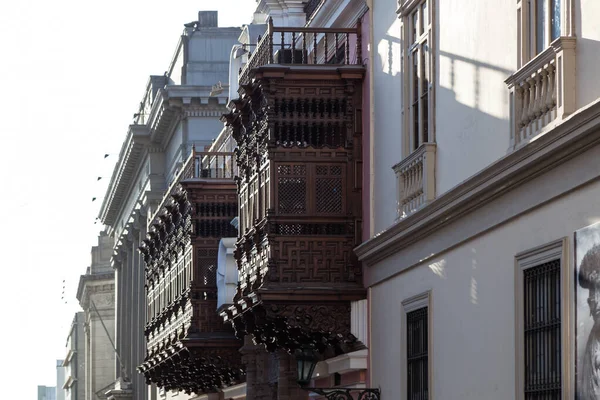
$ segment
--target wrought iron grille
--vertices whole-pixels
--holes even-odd
[[[407,313],[407,400],[428,400],[428,308],[425,307],[420,309]]]
[[[561,326],[560,271],[560,260],[556,260],[524,270],[524,346],[525,400],[557,400],[561,398]]]

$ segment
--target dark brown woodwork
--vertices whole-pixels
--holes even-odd
[[[313,28],[274,28],[270,22],[268,31],[240,77],[240,98],[234,101],[235,110],[222,117],[237,142],[236,157],[239,173],[237,178],[240,210],[239,221],[239,237],[235,254],[239,271],[238,289],[233,305],[221,313],[224,319],[232,323],[239,338],[251,333],[256,343],[263,343],[270,352],[280,349],[291,352],[301,347],[311,346],[322,353],[340,354],[362,346],[350,332],[350,302],[365,298],[361,267],[352,249],[361,241],[361,169],[362,146],[361,117],[363,65],[348,65],[348,43],[341,38],[351,33],[360,36],[360,28],[328,30]],[[323,31],[342,51],[331,54],[338,63],[331,64],[324,43],[312,47],[310,54],[305,54],[308,38]],[[273,33],[281,33],[281,48],[291,49],[290,62],[273,53]],[[315,48],[326,53],[318,57]],[[311,58],[316,64],[305,65]]]
[[[147,237],[140,249],[146,264],[146,284],[148,311],[145,333],[147,341],[147,357],[139,369],[145,376],[148,383],[154,383],[166,389],[198,393],[214,391],[221,387],[239,382],[245,378],[239,350],[242,342],[235,338],[232,328],[226,325],[217,313],[217,296],[216,275],[218,246],[221,237],[237,237],[237,230],[229,223],[237,214],[236,186],[233,178],[235,170],[232,154],[222,153],[199,153],[195,151],[169,189],[154,219]]]

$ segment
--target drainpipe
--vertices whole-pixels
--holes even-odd
[[[374,35],[374,0],[365,0],[370,11],[369,14],[369,55],[368,59],[369,71],[368,75],[369,83],[369,96],[370,100],[369,119],[369,188],[369,206],[370,210],[369,215],[369,238],[374,237],[375,222],[375,209],[373,206],[375,197],[374,192],[375,173],[374,168],[375,115],[374,111],[375,107],[374,84],[374,60],[375,56]]]

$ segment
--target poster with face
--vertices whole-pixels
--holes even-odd
[[[600,400],[600,223],[575,231],[575,288],[576,308],[575,312],[576,330],[576,377],[575,381],[576,400]]]

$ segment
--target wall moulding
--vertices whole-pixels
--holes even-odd
[[[466,219],[470,214],[487,205],[501,196],[506,195],[525,183],[553,170],[558,166],[600,143],[600,99],[594,103],[572,115],[561,124],[547,134],[509,154],[441,196],[408,217],[399,221],[370,240],[357,247],[355,251],[360,259],[369,267],[373,267],[379,262],[436,232],[442,228]],[[440,248],[438,253],[491,228],[533,207],[525,204],[521,210],[514,209],[501,220],[491,226],[479,221],[472,223],[468,234],[460,235],[460,239],[447,239],[445,248]],[[577,184],[583,184],[596,176],[589,174],[580,174],[577,181],[566,182],[554,191],[564,193]],[[380,275],[376,278],[369,278],[368,286],[385,278]],[[547,201],[548,193],[541,200]],[[413,265],[407,265],[403,270]]]

